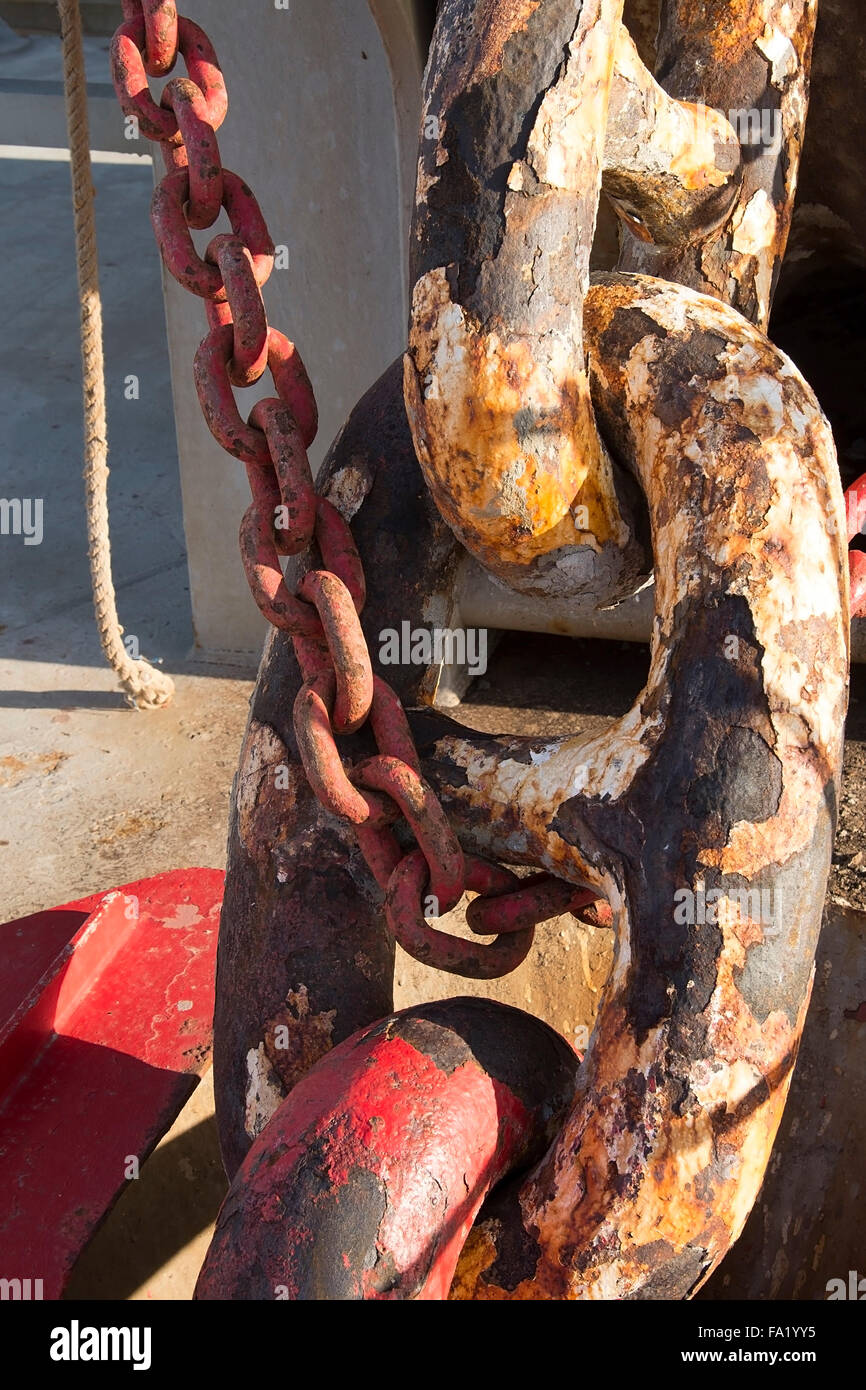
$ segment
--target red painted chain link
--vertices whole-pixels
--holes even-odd
[[[219,268],[202,260],[196,252],[184,212],[189,196],[189,172],[181,167],[164,177],[155,191],[151,205],[151,219],[163,260],[172,276],[190,292],[214,302],[225,302],[227,294]],[[252,192],[237,175],[223,168],[222,203],[234,232],[250,252],[257,284],[261,287],[272,271],[274,251],[262,213]]]
[[[138,117],[139,131],[148,138],[173,145],[181,145],[183,138],[177,115],[171,107],[179,79],[174,79],[164,88],[159,107],[149,92],[145,62],[146,42],[146,25],[139,3],[137,16],[127,20],[116,30],[111,47],[112,77],[118,97],[126,115]],[[177,45],[175,55],[169,67],[173,66],[178,51],[183,56],[189,78],[198,90],[203,103],[203,114],[213,132],[223,123],[227,109],[226,89],[215,52],[204,32],[190,20],[181,17],[177,21]]]
[[[859,477],[845,492],[847,535],[849,543],[866,530],[866,474]],[[850,614],[852,618],[866,615],[866,552],[850,549],[849,554],[850,592]]]
[[[171,69],[176,59],[178,43],[178,17],[174,0],[141,0],[140,4],[134,0],[122,0],[122,11],[125,21],[134,20],[143,14],[145,29],[145,41],[144,64],[146,73],[155,77],[166,75]]]
[[[233,352],[227,366],[229,379],[234,386],[245,387],[258,380],[267,366],[269,340],[268,325],[251,253],[238,235],[220,234],[213,238],[207,249],[205,260],[217,265],[225,287],[226,302],[218,304],[206,303],[208,322],[212,328],[231,324],[233,329]]]
[[[194,357],[194,379],[204,417],[218,443],[246,466],[253,501],[240,523],[240,553],[255,602],[270,622],[291,635],[304,682],[295,700],[293,719],[300,756],[311,787],[324,808],[354,826],[361,851],[385,895],[385,911],[395,937],[411,955],[433,966],[475,978],[492,978],[512,971],[529,952],[536,923],[592,902],[594,895],[542,873],[524,881],[500,866],[464,854],[433,790],[424,780],[406,716],[397,694],[374,672],[359,619],[367,596],[363,568],[347,522],[331,503],[316,494],[307,454],[317,430],[317,409],[310,381],[295,345],[268,324],[261,289],[273,269],[274,247],[258,202],[243,180],[222,166],[216,134],[227,112],[227,94],[216,54],[202,29],[177,13],[173,0],[123,0],[124,19],[111,44],[112,77],[121,106],[143,135],[160,143],[167,171],[154,192],[150,215],[164,264],[178,282],[205,301],[209,329]],[[421,899],[434,898],[432,917],[450,912],[467,889],[481,895],[468,909],[474,932],[499,935],[491,945],[449,936],[426,925]],[[379,753],[346,772],[333,736],[356,731],[368,721]],[[303,552],[315,539],[323,567],[306,571],[293,596],[287,589],[278,557]],[[277,395],[259,401],[244,424],[232,388],[257,382],[268,368]],[[233,233],[215,235],[201,259],[189,230],[211,227],[224,207]],[[180,53],[189,76],[170,79],[156,104],[146,78],[168,74]],[[404,853],[390,825],[402,815],[419,847]]]
[[[438,968],[470,978],[486,979],[495,978],[511,972],[525,959],[533,943],[534,928],[500,934],[493,943],[485,946],[429,928],[419,906],[423,895],[431,885],[427,860],[421,850],[414,850],[401,860],[392,873],[385,894],[386,915],[393,934],[406,951],[415,958]],[[465,864],[465,884],[468,889],[486,895],[492,893],[505,894],[519,886],[522,881],[505,868],[474,857],[467,857]],[[485,897],[485,901],[496,903],[499,899]]]

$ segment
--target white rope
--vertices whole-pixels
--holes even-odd
[[[107,487],[107,440],[101,298],[99,286],[82,29],[78,0],[58,0],[62,41],[66,116],[70,154],[76,251],[80,304],[84,426],[84,472],[89,558],[95,615],[103,653],[127,693],[128,702],[139,709],[153,709],[167,704],[174,694],[174,683],[144,659],[132,660],[123,645],[112,578]]]

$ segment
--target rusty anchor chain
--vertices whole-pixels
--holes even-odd
[[[162,143],[169,171],[153,204],[167,265],[207,302],[210,331],[197,356],[196,380],[211,428],[246,465],[253,497],[240,534],[255,599],[274,625],[241,758],[220,947],[215,1063],[222,1148],[233,1180],[198,1287],[204,1297],[379,1298],[562,1299],[691,1297],[737,1239],[761,1184],[781,1118],[809,1001],[839,783],[846,693],[850,561],[835,446],[812,391],[765,331],[793,204],[816,12],[815,0],[742,0],[732,25],[730,0],[662,0],[656,81],[622,26],[623,0],[440,0],[427,70],[411,251],[413,307],[407,355],[358,404],[327,461],[329,498],[314,493],[305,454],[316,428],[313,396],[295,348],[267,326],[258,291],[269,270],[270,240],[251,193],[220,166],[214,131],[222,106],[211,51],[178,19],[178,47],[202,82],[147,100],[139,69],[170,27],[161,6],[129,11],[117,76],[123,99]],[[390,483],[416,520],[413,601],[421,612],[456,555],[469,551],[502,582],[533,594],[590,595],[599,605],[635,591],[654,566],[656,611],[648,683],[631,710],[600,735],[539,740],[481,736],[433,712],[404,712],[394,689],[374,678],[358,615],[383,612],[377,586],[367,595],[359,554],[388,514]],[[381,890],[392,935],[429,963],[493,976],[518,960],[538,912],[591,895],[610,903],[616,950],[577,1087],[566,1047],[502,1004],[462,1000],[389,1014],[379,904],[337,898],[358,884],[347,825]],[[481,892],[466,914],[475,932],[497,931],[492,948],[440,937],[418,911],[427,890],[447,909],[467,884]],[[294,683],[294,734],[306,778],[289,807],[265,783],[290,741],[278,700],[281,682]],[[735,99],[778,110],[782,139],[748,159],[726,115]],[[589,249],[601,190],[622,218],[621,258],[614,273],[589,277]],[[242,422],[231,389],[270,368],[277,394]],[[225,207],[233,233],[195,257],[188,227]],[[344,767],[334,739],[368,724],[378,753]],[[278,556],[302,553],[312,536],[321,556],[290,594]],[[350,468],[367,476],[351,531],[334,505]],[[496,860],[546,869],[517,889]],[[280,1027],[296,1038],[296,1052],[281,1061],[274,1038]],[[393,830],[399,814],[416,838],[408,854]]]
[[[611,504],[625,473],[639,477],[653,536],[656,607],[650,678],[632,710],[599,740],[565,739],[537,765],[515,772],[514,740],[472,750],[466,739],[440,739],[435,753],[468,820],[482,796],[495,828],[484,847],[494,853],[504,806],[525,833],[525,851],[590,874],[615,906],[617,949],[580,1090],[553,1146],[525,1180],[501,1190],[473,1230],[458,1267],[451,1297],[479,1299],[689,1297],[737,1237],[762,1179],[786,1096],[808,1002],[829,861],[847,685],[848,571],[834,443],[812,392],[764,334],[789,224],[803,129],[816,4],[736,6],[662,0],[658,61],[666,93],[640,67],[622,33],[622,0],[585,0],[578,16],[551,0],[527,15],[518,3],[501,6],[494,32],[481,5],[444,0],[425,81],[424,119],[440,136],[421,147],[413,243],[414,312],[406,361],[406,402],[421,469],[465,546],[503,579],[539,593],[588,539],[602,600],[619,584],[630,540],[610,526]],[[779,138],[749,160],[721,134],[700,147],[685,132],[701,101],[723,112],[743,102],[779,112]],[[589,277],[590,232],[603,188],[624,222],[616,273]],[[521,59],[539,68],[512,120],[527,119],[527,134],[491,117]],[[562,247],[579,258],[578,285],[563,295]],[[526,294],[516,289],[527,246],[534,249]],[[510,481],[527,474],[538,482],[525,501]],[[468,102],[482,124],[466,139]],[[497,165],[504,171],[494,197],[485,194]],[[580,535],[571,499],[584,502]]]
[[[334,505],[316,493],[307,454],[317,431],[317,408],[311,384],[296,345],[268,323],[261,289],[273,270],[274,248],[260,205],[240,176],[222,167],[216,133],[227,113],[228,96],[216,53],[203,29],[178,13],[173,0],[123,0],[124,19],[111,44],[111,75],[124,114],[137,120],[141,134],[160,145],[167,172],[154,191],[150,216],[166,269],[190,292],[204,300],[209,329],[194,358],[195,385],[204,417],[217,443],[246,466],[252,501],[240,524],[240,549],[246,577],[258,608],[273,626],[291,635],[304,682],[294,702],[294,723],[300,755],[314,794],[331,814],[355,827],[359,848],[385,896],[385,911],[394,936],[411,956],[434,967],[473,978],[494,978],[515,969],[532,945],[535,925],[558,913],[590,905],[596,896],[541,873],[524,884],[517,875],[474,857],[467,860],[434,792],[424,779],[404,710],[394,690],[374,672],[359,619],[366,599],[363,566],[348,525]],[[498,934],[500,913],[508,926],[490,945],[454,938],[427,925],[420,904],[433,898],[437,917],[452,911],[467,889],[490,898],[496,908],[473,916],[489,934]],[[368,720],[379,752],[346,773],[334,737],[357,732]],[[293,596],[287,589],[278,557],[304,553],[315,541],[323,567],[307,569]],[[251,386],[268,370],[277,395],[259,401],[243,422],[232,388]],[[190,232],[212,227],[224,208],[233,232],[215,235],[200,258]],[[391,827],[400,815],[409,823],[418,847],[404,854]],[[188,76],[171,78],[155,102],[147,78],[167,76],[181,57]]]
[[[805,119],[815,0],[662,0],[656,81],[622,29],[622,0],[440,1],[426,74],[411,248],[413,311],[402,378],[390,368],[352,413],[326,464],[335,497],[352,469],[369,480],[352,525],[366,547],[388,509],[376,480],[413,499],[419,465],[438,514],[417,509],[413,545],[434,557],[412,568],[416,611],[442,590],[435,557],[472,554],[502,582],[535,595],[588,595],[600,606],[636,589],[653,563],[656,607],[649,680],[632,708],[602,734],[545,740],[479,735],[435,713],[408,713],[424,771],[469,853],[543,868],[608,900],[614,917],[615,954],[577,1086],[544,1156],[487,1196],[481,1172],[514,1137],[513,1074],[498,1129],[478,1096],[479,1164],[469,1163],[460,1086],[444,1098],[442,1076],[502,1086],[501,1052],[522,1047],[510,1009],[490,1004],[483,1023],[423,1010],[383,1017],[393,1005],[371,987],[366,961],[380,943],[372,913],[354,922],[360,960],[352,975],[339,937],[340,994],[318,973],[309,942],[330,901],[316,858],[352,882],[352,854],[320,825],[309,838],[296,816],[290,845],[279,845],[260,770],[287,752],[273,691],[295,678],[278,637],[269,645],[240,772],[254,790],[236,797],[224,932],[225,982],[219,996],[221,1141],[234,1178],[200,1282],[200,1297],[261,1297],[278,1285],[303,1298],[619,1299],[691,1297],[737,1239],[763,1178],[782,1115],[811,989],[839,784],[847,679],[849,564],[835,445],[811,389],[765,331],[790,217]],[[336,1049],[267,1092],[270,1035],[302,981],[309,984],[309,1026],[337,1018]],[[622,218],[621,260],[613,273],[589,276],[589,250],[601,190]],[[780,139],[746,153],[725,112],[742,105],[778,112]],[[420,859],[407,856],[392,887],[415,906]],[[315,1179],[316,1201],[294,1205],[295,1185]],[[382,1067],[393,1080],[387,1114],[376,1086]],[[383,458],[377,439],[386,428],[402,459]],[[312,1166],[308,1179],[291,1165],[301,1148]],[[286,874],[284,892],[272,891],[274,861]],[[275,1145],[287,1160],[271,1180]],[[450,1166],[456,1144],[466,1186]],[[342,1251],[326,1269],[320,1251]]]

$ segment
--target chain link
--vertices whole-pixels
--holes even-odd
[[[140,133],[160,144],[167,171],[153,194],[150,218],[168,273],[205,303],[209,329],[194,357],[194,379],[204,418],[218,443],[246,466],[252,499],[240,525],[240,552],[253,599],[268,621],[292,637],[303,680],[292,714],[299,753],[312,791],[327,811],[352,825],[362,854],[384,894],[386,916],[394,936],[410,954],[432,966],[474,978],[494,978],[512,971],[528,955],[536,923],[593,902],[595,896],[544,873],[524,881],[503,867],[464,854],[433,789],[423,778],[405,712],[395,691],[374,672],[360,622],[366,594],[363,566],[347,522],[331,503],[317,495],[307,455],[317,431],[317,409],[311,384],[295,344],[268,324],[262,291],[274,264],[274,247],[257,199],[239,176],[222,167],[216,133],[227,112],[227,95],[217,56],[205,33],[167,0],[123,0],[123,21],[111,45],[112,79],[124,114],[137,119]],[[492,945],[450,936],[427,925],[421,902],[434,898],[435,917],[453,910],[467,888],[481,895],[469,907],[469,921],[475,933],[497,934]],[[368,722],[379,753],[346,772],[334,737],[356,731]],[[293,596],[286,586],[278,557],[302,553],[315,539],[323,567],[306,571]],[[232,390],[257,382],[269,369],[277,396],[258,401],[244,423]],[[189,231],[210,228],[224,208],[233,232],[215,235],[201,259]],[[180,54],[188,76],[170,79],[156,104],[146,78],[170,73]],[[404,854],[391,825],[402,815],[418,845]]]
[[[845,504],[847,527],[847,538],[849,543],[866,531],[866,473],[851,484],[845,493]],[[852,619],[866,615],[866,552],[849,548],[850,602],[850,615]]]
[[[141,16],[144,20],[145,34],[144,67],[147,74],[154,77],[164,76],[170,71],[176,60],[178,40],[178,19],[176,6],[172,0],[122,0],[122,11],[125,21],[134,20]]]

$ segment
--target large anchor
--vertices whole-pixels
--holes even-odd
[[[482,738],[429,707],[441,671],[388,668],[409,715],[424,779],[438,796],[470,865],[462,878],[406,793],[419,851],[399,824],[396,856],[375,861],[361,811],[352,822],[323,809],[308,783],[310,721],[292,727],[292,709],[309,686],[285,631],[274,630],[265,651],[235,786],[218,974],[215,1065],[221,1142],[232,1183],[198,1287],[200,1298],[680,1298],[694,1293],[738,1237],[760,1186],[785,1103],[809,996],[832,842],[847,690],[848,580],[843,502],[832,437],[811,389],[764,332],[791,218],[816,4],[738,4],[663,0],[655,82],[622,25],[623,0],[443,0],[427,68],[412,248],[414,287],[408,351],[361,400],[329,453],[318,489],[350,524],[369,581],[362,627],[374,655],[383,629],[450,621],[459,573],[476,563],[510,589],[602,607],[633,593],[654,572],[655,608],[649,681],[628,714],[597,738]],[[392,1013],[393,929],[410,952],[457,972],[497,975],[527,951],[532,929],[511,876],[491,862],[540,868],[564,885],[548,911],[603,898],[612,912],[615,959],[583,1064],[551,1029],[516,1009],[468,998]],[[449,941],[422,919],[425,895],[440,883],[443,912],[464,883],[481,891],[475,926],[500,933],[492,947]],[[734,106],[777,111],[782,138],[749,161],[723,112]],[[590,277],[589,256],[602,188],[623,221],[618,269]],[[355,785],[378,788],[367,724],[340,744]]]

